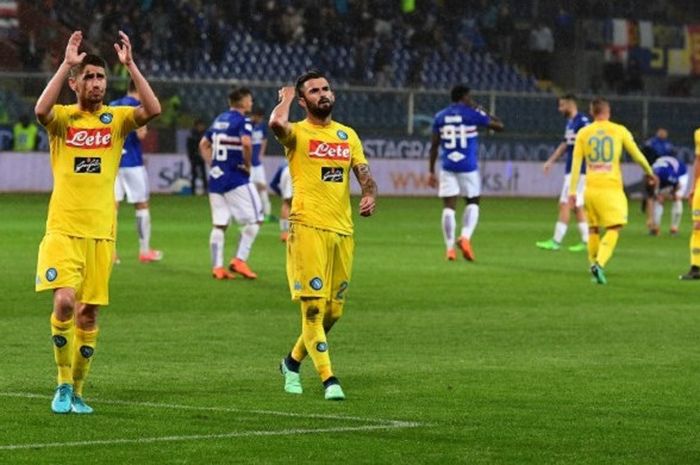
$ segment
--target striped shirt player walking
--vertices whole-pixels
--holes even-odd
[[[247,263],[252,247],[264,218],[261,201],[255,186],[250,182],[250,175],[252,156],[252,123],[246,115],[252,110],[253,98],[251,91],[246,88],[233,88],[228,97],[230,109],[217,116],[200,141],[200,153],[210,168],[209,181],[209,196],[213,226],[210,237],[210,245],[213,278],[221,280],[234,279],[236,273],[248,279],[254,279],[258,276],[249,267]],[[224,263],[225,232],[232,219],[242,227],[237,251],[226,270]]]

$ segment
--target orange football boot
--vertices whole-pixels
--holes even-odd
[[[212,275],[214,279],[221,280],[228,280],[235,279],[235,275],[231,273],[223,267],[217,267],[212,269]]]
[[[236,258],[231,261],[229,266],[229,270],[239,274],[248,279],[256,279],[258,275],[250,269],[245,261]]]
[[[469,240],[465,237],[461,237],[457,240],[457,244],[461,250],[464,258],[469,261],[474,261],[475,257]]]
[[[455,261],[456,259],[456,253],[454,248],[451,248],[446,251],[446,259],[449,261]]]

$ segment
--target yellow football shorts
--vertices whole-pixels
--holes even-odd
[[[107,305],[109,301],[109,283],[115,251],[115,243],[111,240],[75,237],[57,233],[46,233],[39,247],[35,290],[38,292],[51,289],[62,288],[73,288],[76,292],[76,300],[83,303],[98,305]]]
[[[692,222],[700,222],[700,179],[695,181],[695,187],[694,194],[692,200]],[[700,163],[700,159],[698,159],[697,163]]]
[[[618,225],[626,225],[628,221],[628,203],[627,198],[623,190],[619,189],[604,189],[586,188],[584,199],[584,203],[589,227],[608,227]]]
[[[298,300],[303,297],[314,297],[329,300],[343,301],[350,280],[353,259],[354,241],[352,235],[345,235],[300,224],[294,222],[290,227],[287,245],[287,274],[292,300]]]

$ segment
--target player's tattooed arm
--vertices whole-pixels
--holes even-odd
[[[353,167],[353,170],[362,190],[362,197],[360,203],[360,214],[363,216],[371,216],[374,212],[376,205],[376,198],[378,190],[376,182],[373,178],[368,164],[363,163]]]

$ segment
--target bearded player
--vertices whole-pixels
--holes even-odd
[[[321,72],[309,71],[298,78],[295,87],[284,87],[279,92],[279,103],[270,116],[270,127],[278,141],[285,147],[294,192],[290,217],[290,229],[287,244],[287,275],[292,299],[301,303],[302,332],[287,357],[283,359],[280,368],[285,378],[285,392],[302,394],[299,372],[301,363],[309,354],[323,383],[326,400],[344,400],[345,395],[331,367],[327,334],[341,316],[351,277],[354,243],[351,213],[349,173],[352,168],[362,189],[359,211],[362,216],[370,216],[374,213],[377,188],[364,155],[360,139],[352,128],[333,121],[331,115],[336,97],[326,77]],[[293,123],[289,122],[290,106],[294,100],[306,111],[306,119]]]
[[[111,107],[103,103],[107,84],[106,63],[101,57],[78,52],[83,37],[81,31],[74,31],[68,42],[64,60],[37,101],[35,108],[36,117],[49,133],[51,163],[54,185],[49,206],[46,233],[39,247],[36,281],[36,291],[53,290],[53,311],[51,317],[51,330],[58,373],[58,384],[51,405],[53,412],[88,414],[94,410],[83,401],[83,388],[94,354],[98,332],[97,320],[98,308],[109,303],[109,281],[115,249],[115,217],[114,186],[124,141],[128,134],[161,113],[160,103],[133,60],[129,37],[120,31],[118,44],[114,44],[119,60],[127,69],[142,100],[139,107]],[[56,104],[66,78],[78,102],[72,105]]]

